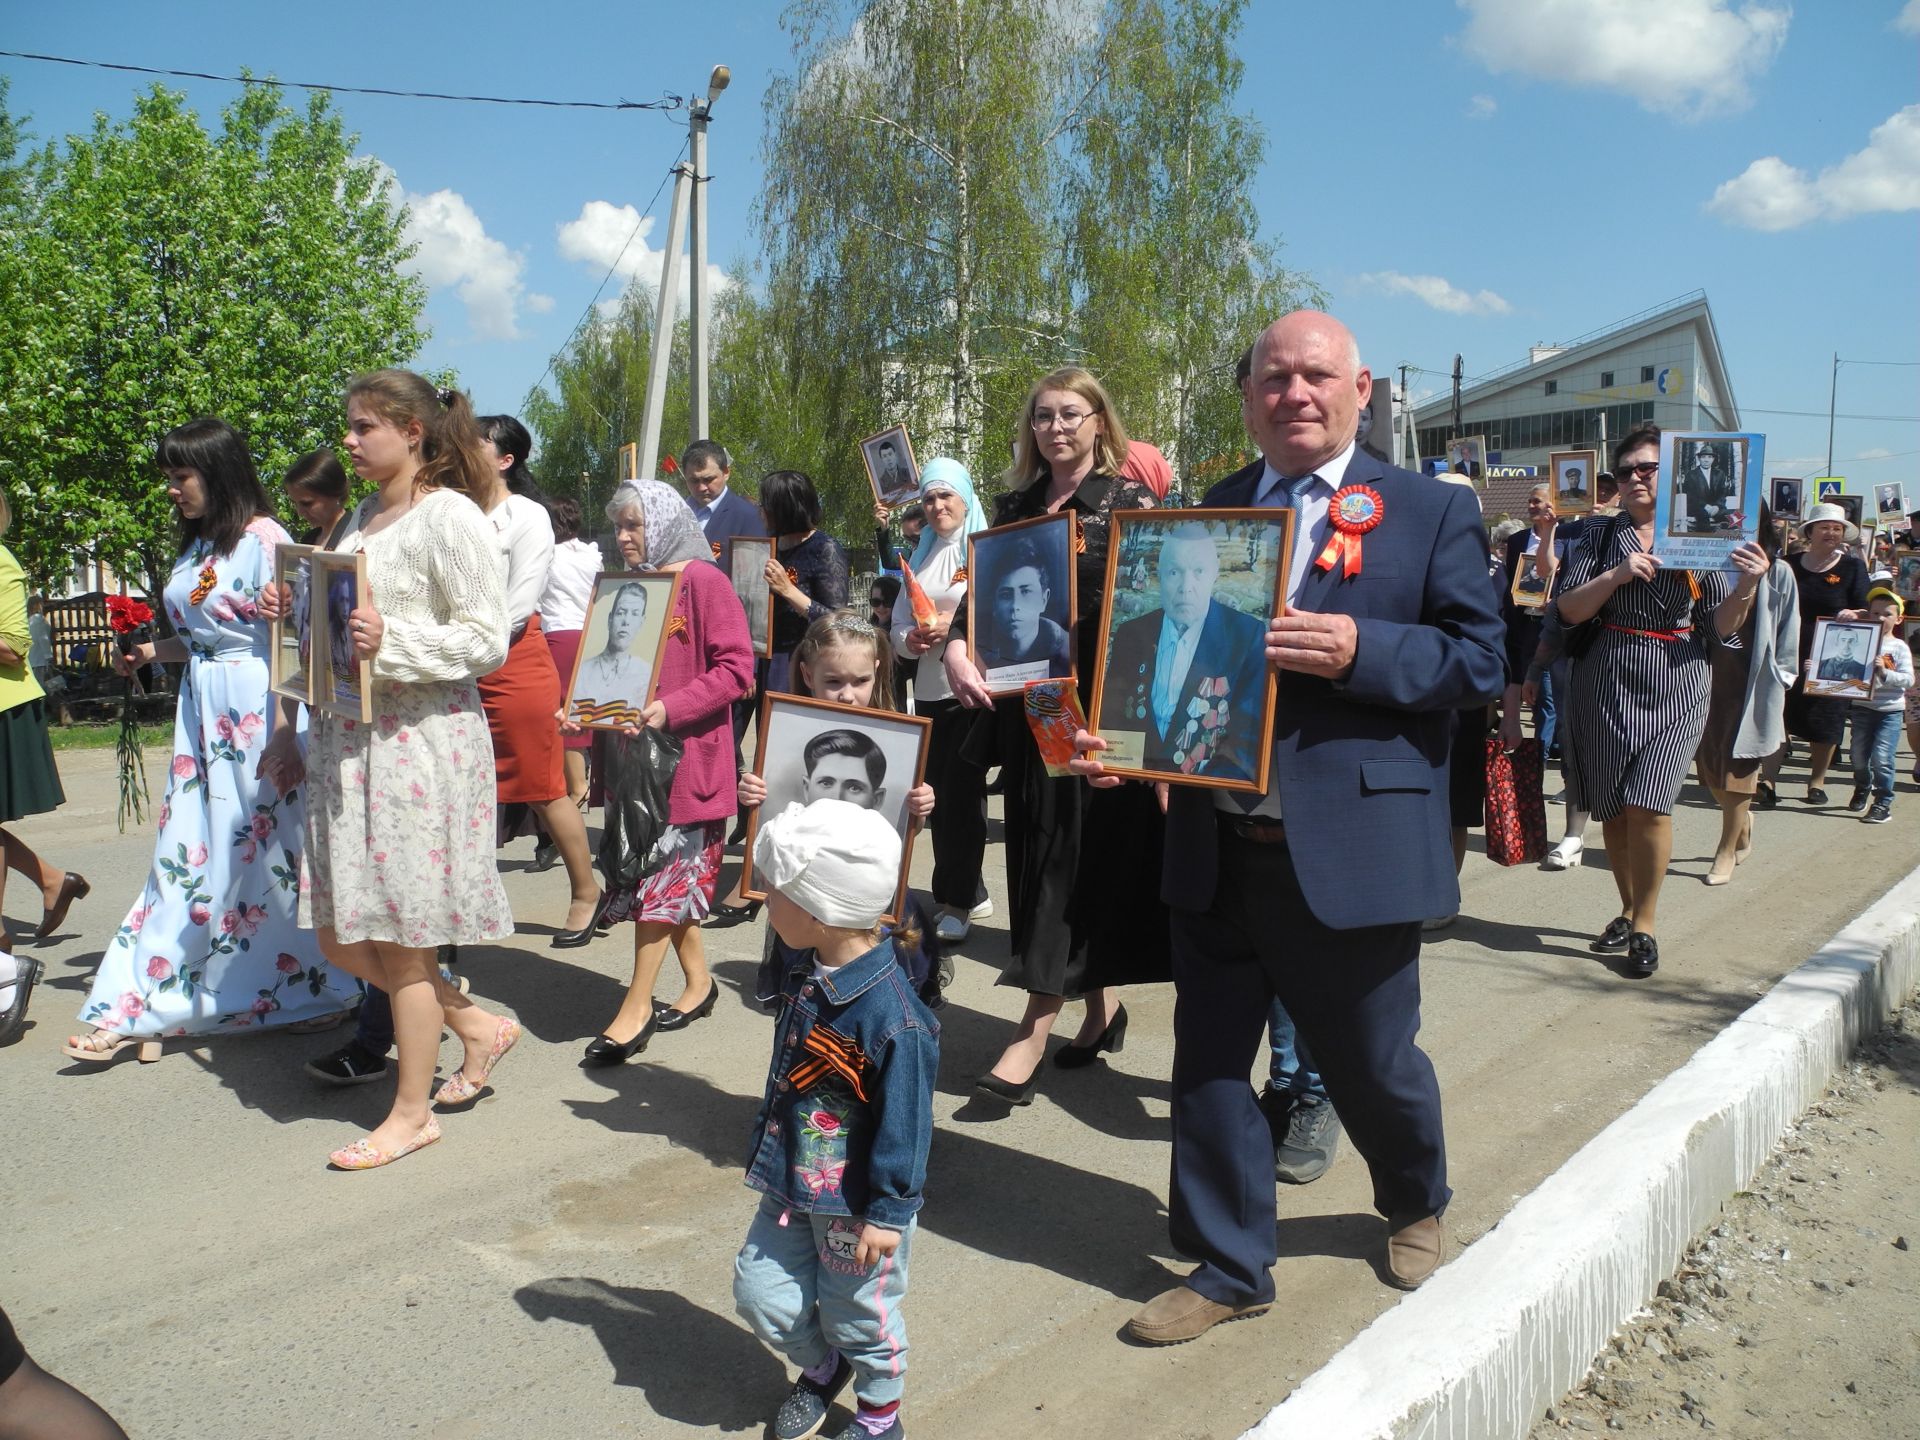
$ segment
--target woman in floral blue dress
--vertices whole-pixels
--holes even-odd
[[[325,966],[313,933],[298,929],[295,919],[303,815],[300,789],[281,790],[272,777],[300,773],[296,735],[277,721],[269,684],[269,627],[258,606],[259,591],[271,581],[274,548],[289,543],[240,436],[220,419],[202,418],[168,432],[156,455],[179,517],[182,546],[163,598],[176,637],[137,645],[117,662],[122,671],[157,661],[186,662],[153,866],[143,891],[106,949],[80,1019],[96,1028],[64,1046],[71,1059],[100,1064],[135,1045],[143,1062],[159,1059],[160,1037],[272,1026],[348,1008],[352,981]]]

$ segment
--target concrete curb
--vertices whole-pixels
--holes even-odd
[[[1404,1301],[1377,1319],[1250,1431],[1242,1440],[1500,1440],[1524,1436],[1544,1411],[1580,1379],[1609,1338],[1675,1269],[1690,1238],[1710,1224],[1724,1200],[1753,1177],[1789,1124],[1818,1098],[1850,1055],[1920,983],[1920,869],[1916,869],[1529,1194],[1493,1229]]]

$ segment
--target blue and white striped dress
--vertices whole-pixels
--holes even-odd
[[[1571,802],[1602,822],[1616,818],[1629,806],[1669,815],[1704,732],[1711,690],[1708,644],[1739,644],[1712,634],[1713,611],[1730,592],[1733,578],[1721,572],[1695,572],[1696,600],[1686,571],[1661,569],[1651,580],[1634,580],[1614,592],[1598,613],[1602,628],[1572,674],[1570,713],[1563,722],[1572,725],[1576,743],[1565,753]],[[1643,549],[1631,522],[1588,525],[1568,563],[1564,590],[1569,591],[1614,568],[1626,555]],[[1627,631],[1682,632],[1677,639],[1662,639]]]

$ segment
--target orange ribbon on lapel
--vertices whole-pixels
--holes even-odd
[[[688,632],[688,623],[685,615],[677,613],[670,617],[665,634],[670,638],[677,635],[686,636]]]
[[[802,1043],[802,1057],[789,1072],[789,1079],[797,1091],[805,1092],[830,1075],[838,1075],[848,1083],[857,1099],[867,1101],[865,1078],[872,1064],[860,1046],[828,1026],[815,1025]]]

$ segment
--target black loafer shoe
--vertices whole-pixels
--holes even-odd
[[[582,1068],[608,1068],[621,1065],[634,1056],[645,1050],[658,1025],[657,1019],[652,1017],[630,1041],[623,1043],[614,1041],[602,1033],[587,1045],[580,1061]]]
[[[1590,950],[1600,953],[1617,952],[1627,950],[1631,933],[1631,921],[1625,916],[1618,916],[1609,923],[1599,937],[1590,943]]]
[[[1830,798],[1826,790],[1822,788],[1810,788],[1804,798],[1804,803],[1811,805],[1825,805],[1829,803]]]
[[[1657,942],[1653,936],[1644,932],[1634,932],[1629,939],[1626,958],[1630,973],[1640,977],[1652,976],[1659,968],[1659,956]]]
[[[705,1018],[713,1013],[717,1001],[718,987],[716,982],[710,980],[709,994],[700,1004],[690,1011],[683,1011],[671,1006],[656,1010],[653,1028],[660,1032],[676,1031],[685,1028],[697,1020]]]

